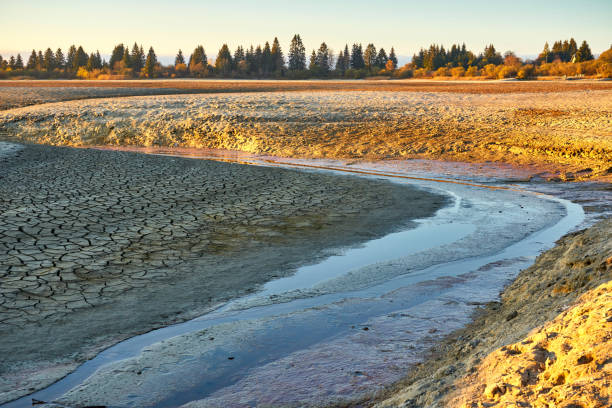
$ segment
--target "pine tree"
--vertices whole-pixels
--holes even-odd
[[[35,50],[32,50],[32,52],[28,60],[26,67],[29,70],[33,70],[37,68],[38,63],[38,59],[37,54]]]
[[[393,68],[396,69],[397,69],[398,65],[398,60],[396,56],[394,48],[392,46],[389,56],[389,60],[391,60],[393,64]],[[465,49],[465,44],[463,46]]]
[[[272,72],[282,72],[285,67],[285,63],[284,58],[280,44],[277,37],[275,37],[273,43],[271,50],[272,68]]]
[[[190,57],[188,65],[190,72],[198,76],[203,76],[207,74],[208,65],[207,56],[204,49],[202,45],[198,45],[194,50]]]
[[[11,70],[15,70],[16,68],[16,61],[14,56],[11,56],[9,60],[8,66]]]
[[[75,45],[71,45],[69,48],[66,61],[66,70],[68,71],[72,71],[74,63],[76,57],[77,49]]]
[[[153,47],[150,47],[145,62],[142,72],[148,78],[153,78],[155,74],[155,67],[157,63],[157,59]]]
[[[350,68],[350,64],[351,58],[348,46],[348,44],[345,44],[345,46],[343,54],[344,60],[344,64],[345,70],[351,69]]]
[[[316,57],[316,65],[318,69],[320,75],[328,75],[331,68],[331,58],[330,51],[328,47],[324,41],[317,50]]]
[[[224,76],[228,76],[231,72],[232,64],[232,57],[227,44],[223,44],[223,45],[219,51],[217,57],[215,61],[215,67],[218,73]]]
[[[123,55],[121,60],[121,64],[123,68],[133,68],[132,62],[129,51],[126,46],[124,51],[124,55]]]
[[[317,58],[315,50],[312,50],[312,52],[309,61],[309,66],[308,68],[313,74],[317,74],[318,72]]]
[[[576,54],[576,62],[580,62],[592,60],[594,59],[590,48],[588,44],[585,39],[582,43]]]
[[[125,50],[126,47],[122,44],[117,44],[114,48],[111,54],[110,60],[109,61],[109,65],[112,70],[114,70],[116,66],[116,64],[120,62],[124,56]],[[67,63],[70,67],[72,65],[69,60]],[[75,48],[75,52],[76,54],[76,50]],[[70,57],[68,58],[70,61]],[[70,55],[70,51],[69,54]]]
[[[64,56],[62,51],[60,47],[56,50],[55,57],[55,61],[57,68],[62,69],[64,69],[66,64]]]
[[[361,69],[365,67],[365,63],[363,55],[362,45],[360,44],[353,44],[350,62],[350,67],[353,69]]]
[[[20,69],[20,70],[24,68],[24,66],[22,58],[20,54],[18,53],[14,64],[14,68],[16,69]]]
[[[267,77],[270,73],[274,71],[274,64],[272,59],[272,55],[270,46],[268,42],[266,42],[263,49],[262,54],[262,70],[263,74]]]
[[[145,56],[142,50],[142,46],[139,47],[136,42],[135,44],[134,42],[129,58],[131,66],[135,73],[139,73],[142,69],[144,65],[145,60]]]
[[[56,65],[55,60],[55,55],[51,49],[47,48],[44,55],[42,64],[44,69],[47,71],[51,71],[55,69]]]
[[[376,66],[379,68],[385,68],[386,64],[389,59],[384,48],[381,48],[378,53],[376,60]]]
[[[289,60],[289,71],[300,71],[305,70],[306,66],[306,55],[305,48],[301,39],[299,35],[295,34],[291,42],[288,58]]]
[[[38,51],[37,60],[37,65],[36,69],[41,70],[43,69],[44,58],[43,54],[41,50]]]
[[[573,56],[574,57],[578,50],[578,47],[576,42],[574,38],[570,38],[569,45],[568,54],[570,60]]]
[[[175,60],[174,65],[176,66],[180,64],[185,64],[185,60],[181,49],[180,48],[175,58]]]
[[[336,62],[335,69],[337,71],[341,74],[343,75],[345,72],[347,68],[345,64],[345,60],[344,56],[343,51],[340,51]]]
[[[82,47],[83,46],[79,46],[76,52],[76,54],[73,63],[72,70],[73,72],[77,72],[80,67],[84,67],[87,65],[88,57],[87,52],[86,54]]]
[[[368,44],[365,50],[363,58],[365,63],[365,67],[369,70],[372,71],[375,66],[377,61],[376,60],[377,54],[376,49],[374,45],[370,43],[371,44]]]

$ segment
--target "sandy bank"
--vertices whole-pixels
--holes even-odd
[[[410,225],[410,219],[428,216],[445,204],[445,197],[385,182],[348,177],[185,159],[157,157],[137,154],[39,146],[30,146],[1,160],[0,187],[0,347],[0,400],[5,401],[43,387],[72,371],[75,365],[115,342],[154,328],[200,315],[219,302],[251,292],[266,281],[292,272],[296,266],[330,254],[329,249],[353,245]]]
[[[556,247],[544,253],[503,292],[501,303],[490,303],[476,314],[474,322],[455,333],[434,349],[428,360],[418,367],[381,402],[376,407],[427,407],[492,406],[520,406],[524,404],[544,404],[548,406],[603,407],[609,404],[610,361],[612,350],[609,346],[611,297],[609,281],[612,277],[612,219],[606,219],[585,230],[562,237]],[[577,298],[585,294],[575,307],[571,308]],[[542,328],[537,327],[553,320]]]

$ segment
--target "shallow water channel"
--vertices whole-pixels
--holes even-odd
[[[3,407],[29,407],[33,398],[68,405],[87,405],[171,407],[191,403],[195,406],[315,405],[361,398],[400,379],[410,365],[420,360],[426,350],[443,336],[467,323],[471,313],[477,305],[497,298],[500,291],[520,270],[530,265],[540,252],[552,246],[557,239],[582,222],[584,214],[580,206],[567,201],[498,184],[479,185],[426,178],[413,178],[396,170],[361,176],[388,179],[447,195],[452,203],[430,218],[418,221],[416,228],[396,232],[354,248],[347,248],[317,264],[303,266],[290,276],[269,282],[257,293],[232,301],[201,317],[134,337],[107,349],[66,377],[46,389],[8,404]]]

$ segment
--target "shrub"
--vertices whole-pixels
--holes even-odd
[[[501,79],[515,77],[517,73],[517,71],[516,67],[512,66],[501,65],[496,68],[496,78]]]
[[[602,62],[604,63],[600,63],[597,69],[597,75],[602,78],[612,78],[612,63]]]
[[[465,76],[470,77],[480,76],[481,75],[480,71],[477,66],[469,66],[465,74]]]
[[[496,66],[493,64],[488,64],[483,67],[482,74],[488,79],[494,79],[497,77],[496,72]]]
[[[430,75],[429,71],[428,71],[424,68],[420,68],[416,70],[413,72],[415,78],[420,78],[429,77]]]
[[[461,77],[465,75],[465,69],[462,67],[456,67],[451,69],[451,73],[452,77],[456,78]]]
[[[517,78],[523,80],[529,79],[533,78],[536,74],[536,72],[534,66],[530,64],[528,64],[521,67],[520,67],[516,75]]]
[[[441,67],[437,69],[434,74],[434,77],[439,77],[450,76],[450,70],[446,67]]]
[[[413,76],[413,70],[408,67],[409,66],[404,66],[398,70],[394,71],[393,76],[397,78],[412,78]]]

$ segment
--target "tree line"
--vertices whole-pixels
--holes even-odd
[[[33,50],[25,63],[20,53],[5,60],[0,55],[0,74],[11,76],[27,75],[36,77],[93,78],[103,79],[118,78],[192,77],[197,78],[217,77],[228,78],[361,78],[372,76],[385,76],[405,78],[416,76],[441,76],[530,77],[538,74],[538,68],[552,64],[567,63],[578,64],[595,60],[587,42],[583,41],[579,48],[574,39],[554,42],[552,49],[547,42],[542,51],[534,61],[523,61],[510,51],[502,56],[491,43],[479,54],[467,49],[465,44],[454,44],[448,49],[441,45],[432,44],[429,48],[422,48],[413,55],[411,62],[400,68],[395,50],[392,46],[389,52],[370,43],[365,46],[359,43],[344,46],[337,54],[324,42],[308,54],[300,35],[296,34],[292,37],[286,57],[277,38],[262,45],[245,47],[240,45],[233,51],[224,43],[217,53],[214,64],[210,62],[203,46],[199,44],[187,58],[179,48],[173,63],[165,66],[158,61],[153,46],[145,53],[143,46],[135,43],[130,47],[120,43],[114,47],[107,62],[98,51],[88,53],[80,46],[72,45],[64,56],[62,49],[39,51]],[[605,73],[612,68],[596,66],[597,73]],[[519,75],[521,67],[527,67],[525,72]]]

